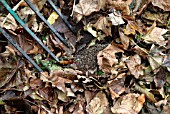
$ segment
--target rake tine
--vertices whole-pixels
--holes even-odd
[[[40,15],[42,14],[37,10],[38,9],[34,7],[34,5],[29,1],[31,0],[24,0],[28,5],[39,17],[52,31],[60,40],[61,41],[68,47],[69,47],[69,46],[64,38],[62,38],[62,36],[54,29],[44,17],[45,16]]]
[[[39,72],[43,72],[43,70],[30,58],[19,46],[6,32],[6,31],[1,28],[3,27],[0,27],[0,31],[3,35],[15,48],[28,60]]]
[[[42,49],[45,49],[53,58],[54,59],[58,62],[59,62],[59,59],[48,49],[36,35],[28,28],[25,24],[16,14],[10,7],[5,0],[0,0],[0,1],[8,11],[21,25],[36,41],[44,48]]]
[[[55,5],[51,0],[47,0],[48,2],[57,13],[62,19],[69,29],[76,35],[76,33],[74,29],[66,19],[63,15],[58,9]]]

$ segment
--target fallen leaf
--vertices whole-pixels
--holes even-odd
[[[55,75],[60,77],[67,78],[67,79],[74,80],[77,76],[78,75],[82,75],[83,73],[82,72],[78,70],[74,70],[70,68],[66,68],[62,70],[62,69],[55,70],[51,72],[51,76]]]
[[[126,63],[128,67],[131,74],[135,76],[134,77],[138,79],[142,74],[143,76],[143,66],[141,64],[141,60],[140,56],[136,54],[137,55],[132,56],[131,55],[127,61],[126,59]]]
[[[18,26],[15,20],[12,16],[13,15],[9,15],[4,24],[3,22],[5,18],[6,18],[4,14],[3,16],[0,12],[0,26],[7,29],[11,29],[11,30],[15,31]]]
[[[102,30],[106,35],[107,36],[112,36],[111,31],[111,26],[108,22],[107,18],[105,17],[100,17],[97,21],[93,26],[94,27],[98,30]],[[93,34],[92,33],[92,35],[93,35]]]
[[[28,52],[27,54],[37,54],[38,52],[38,47],[35,45],[33,45],[33,49]]]
[[[93,12],[99,11],[101,7],[102,8],[103,8],[105,4],[105,2],[101,0],[80,0],[78,4],[76,6],[75,4],[73,16],[76,20],[77,23],[81,20],[83,16],[87,16],[91,14]]]
[[[118,63],[118,59],[117,59],[115,54],[119,52],[123,52],[121,53],[125,52],[119,48],[115,46],[110,44],[111,45],[109,45],[103,50],[98,53],[97,58],[98,62],[97,62],[99,66],[99,67],[103,72],[107,73],[111,73],[112,66]]]
[[[141,16],[144,22],[148,25],[152,25],[152,24],[155,20],[157,23],[157,25],[161,26],[165,26],[166,22],[167,24],[167,18],[168,20],[169,13],[163,12],[165,13],[159,12],[157,12],[153,13],[155,12],[146,11],[142,14],[141,15]]]
[[[121,114],[119,113],[124,114],[122,113],[127,114],[138,114],[142,108],[145,101],[145,98],[143,94],[141,95],[133,93],[129,93],[129,94],[123,96],[119,98],[111,109],[112,113],[117,113]]]
[[[16,63],[15,62],[9,63],[11,62],[7,63],[3,63],[1,60],[0,63],[0,83],[1,81],[0,86],[1,87],[10,82],[10,81],[16,72],[17,71],[16,67]]]
[[[88,23],[90,24],[86,24],[88,25],[84,26],[84,30],[89,32],[90,33],[95,37],[97,37],[97,32],[96,31],[92,29],[92,24]]]
[[[156,23],[154,22],[152,26],[149,28],[148,27],[148,32],[141,38],[144,39],[145,42],[151,44],[152,43],[156,43],[160,45],[161,46],[165,46],[166,44],[167,43],[162,35],[166,33],[168,30],[157,27],[156,28]]]
[[[160,68],[160,70],[158,72],[154,77],[154,81],[157,88],[160,89],[164,86],[166,79],[166,72],[164,68]]]
[[[145,96],[146,95],[142,94],[138,97],[137,102],[138,102],[134,108],[133,108],[137,114],[138,113],[139,113],[141,109],[142,109],[145,102]]]
[[[134,50],[135,52],[136,53],[142,57],[142,58],[146,59],[148,55],[148,51],[144,48],[138,46],[134,46],[136,47],[132,48],[133,52]]]
[[[23,20],[24,19],[28,17],[28,15],[34,15],[36,13],[29,7],[25,7],[23,8],[19,11],[17,11],[18,16]]]
[[[155,46],[154,43],[151,47],[149,54],[150,53],[148,56],[148,60],[152,69],[152,70],[156,70],[158,68],[162,65],[163,65],[163,64],[166,59],[166,55],[165,54],[160,51],[162,50],[158,50],[157,46]]]
[[[170,11],[170,1],[168,0],[151,0],[151,1],[153,5],[158,7],[164,10],[165,11]]]
[[[116,98],[121,97],[119,95],[123,93],[124,91],[125,93],[125,88],[124,83],[126,76],[126,75],[127,74],[123,73],[119,75],[118,75],[116,79],[115,79],[110,82],[109,83],[109,87],[108,85],[109,89],[109,90],[111,94],[112,99],[114,100]]]
[[[135,83],[134,88],[135,90],[143,94],[145,94],[146,97],[151,101],[155,103],[156,102],[157,102],[154,95],[150,92],[149,91],[147,88],[143,88],[139,86],[139,85]]]
[[[130,38],[122,32],[119,30],[119,34],[120,36],[121,42],[123,45],[123,49],[127,50],[128,49],[130,40],[129,41]]]
[[[42,80],[38,79],[32,79],[34,78],[30,79],[29,83],[31,88],[34,89],[38,89],[42,86],[40,85],[44,85],[43,84]]]
[[[32,29],[34,32],[38,32],[38,30],[39,26],[37,22],[36,15],[32,15],[29,20],[28,25],[28,27]]]
[[[169,72],[170,70],[170,55],[169,54],[165,56],[164,63],[161,65],[164,67],[166,67]]]
[[[122,18],[122,17],[118,12],[117,14],[115,10],[115,13],[111,13],[107,15],[109,15],[108,19],[112,22],[112,25],[116,25],[114,26],[120,25],[125,23]]]
[[[132,1],[132,0],[123,1],[121,0],[111,1],[113,0],[108,0],[109,4],[115,9],[118,11],[119,10],[123,11],[122,12],[122,15],[130,15],[130,11],[129,6]]]
[[[124,34],[129,35],[131,34],[134,35],[136,34],[136,31],[140,33],[140,34],[144,34],[144,31],[145,27],[141,22],[140,20],[134,21],[132,21],[128,20],[128,24],[126,25],[126,29],[124,30]]]
[[[36,6],[39,10],[40,11],[43,7],[46,2],[46,0],[30,0],[31,3],[35,5],[35,8]],[[25,1],[21,3],[20,6],[28,6],[26,2]]]
[[[47,20],[51,25],[55,23],[55,21],[59,16],[56,12],[52,12],[48,18]]]
[[[106,111],[106,106],[108,105],[108,101],[105,94],[101,91],[97,93],[95,97],[91,100],[89,104],[87,104],[86,109],[86,111],[90,114],[100,114],[104,112],[105,109]]]
[[[65,92],[59,91],[61,90],[56,90],[58,97],[58,99],[64,102],[68,102],[68,98]]]

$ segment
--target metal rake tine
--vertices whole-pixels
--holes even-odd
[[[5,29],[4,31],[2,27],[0,27],[0,31],[3,35],[15,48],[28,60],[39,72],[43,72],[43,70],[30,58],[19,46],[6,32]]]
[[[74,29],[66,19],[63,15],[58,9],[55,5],[51,0],[47,0],[48,2],[57,13],[62,19],[69,29],[76,35],[76,33]]]
[[[45,16],[40,15],[42,14],[37,10],[38,9],[34,7],[34,5],[29,1],[31,0],[24,0],[28,5],[39,17],[51,30],[60,40],[61,41],[68,47],[69,47],[68,43],[66,41],[54,28],[55,27],[52,27],[49,23],[44,17]]]
[[[59,59],[48,49],[36,35],[28,28],[25,24],[16,14],[10,7],[5,0],[0,0],[0,1],[8,11],[18,22],[19,23],[20,23],[23,28],[38,42],[43,48],[44,49],[50,54],[53,58],[54,59],[58,62],[59,62]]]

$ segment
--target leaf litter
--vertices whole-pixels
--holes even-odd
[[[20,25],[18,25],[12,16],[2,8],[0,8],[0,26],[7,30],[10,35],[30,57],[34,59],[39,66],[43,69],[43,73],[38,73],[34,67],[27,60],[22,58],[20,53],[0,34],[1,39],[0,42],[0,72],[0,113],[6,113],[47,114],[67,114],[71,113],[76,114],[114,114],[122,113],[126,114],[159,113],[169,114],[170,110],[170,74],[169,44],[170,24],[170,4],[168,0],[79,0],[73,0],[69,1],[63,0],[59,0],[56,4],[65,17],[77,31],[77,36],[72,33],[61,19],[51,8],[46,2],[46,0],[42,0],[31,1],[48,20],[48,21],[67,41],[72,46],[69,48],[64,46],[54,35],[50,33],[48,28],[44,25],[30,8],[26,4],[23,0],[7,0],[9,4],[28,26],[60,60],[60,63],[56,63],[23,29]]]

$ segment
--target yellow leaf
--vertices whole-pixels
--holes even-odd
[[[59,16],[56,12],[52,12],[48,19],[47,20],[50,24],[51,25],[55,23],[55,21]]]

